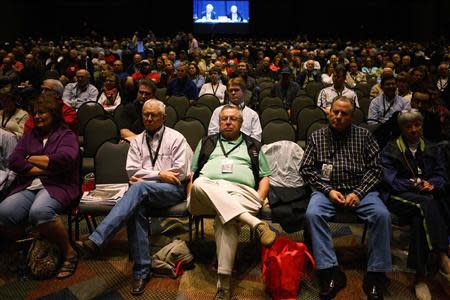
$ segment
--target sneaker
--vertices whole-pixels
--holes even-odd
[[[272,245],[276,238],[276,233],[270,229],[269,225],[265,222],[261,222],[255,226],[255,228],[256,234],[260,241],[263,246],[269,247]]]
[[[218,289],[213,299],[214,300],[230,300],[230,290],[228,289],[218,288]]]
[[[416,297],[419,300],[430,300],[432,299],[431,294],[427,285],[425,282],[420,282],[416,283],[414,288]]]

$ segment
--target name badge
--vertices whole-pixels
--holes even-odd
[[[321,178],[322,180],[329,181],[331,178],[333,166],[332,164],[324,164],[322,165],[321,174]]]
[[[227,158],[222,161],[222,165],[221,167],[222,173],[232,173],[233,171],[233,161],[230,159]]]

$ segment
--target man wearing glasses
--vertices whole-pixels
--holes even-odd
[[[231,104],[221,107],[218,118],[220,126],[218,134],[211,135],[203,139],[197,147],[192,164],[193,180],[188,206],[193,215],[215,215],[215,236],[217,249],[218,269],[217,291],[214,299],[230,299],[230,281],[239,239],[240,226],[246,224],[255,229],[257,235],[262,245],[268,247],[274,242],[276,235],[269,227],[267,223],[263,222],[255,216],[261,207],[269,189],[269,177],[271,172],[264,154],[260,150],[261,144],[241,131],[243,117],[240,108]]]
[[[131,294],[136,295],[142,294],[151,276],[150,268],[151,262],[149,250],[148,226],[147,213],[148,209],[169,207],[181,202],[185,199],[185,191],[192,154],[190,148],[182,134],[170,128],[164,126],[165,116],[165,106],[160,100],[147,100],[143,106],[142,115],[145,130],[131,141],[127,159],[126,168],[129,178],[130,188],[102,222],[85,242],[78,242],[77,247],[84,257],[90,257],[96,255],[101,247],[107,244],[123,226],[127,224],[127,229],[130,252],[130,256],[134,262],[133,275]]]

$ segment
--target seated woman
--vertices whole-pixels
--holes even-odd
[[[197,91],[200,91],[201,87],[203,86],[205,82],[205,78],[201,73],[199,68],[196,63],[192,63],[190,64],[189,65],[189,70],[188,68],[189,75],[191,79],[195,84],[197,88]]]
[[[0,94],[0,100],[2,109],[0,111],[0,127],[16,135],[19,140],[23,136],[25,124],[28,118],[28,113],[24,110],[17,107],[17,103],[20,98],[17,90],[12,90],[5,93]]]
[[[429,290],[424,280],[427,260],[431,253],[439,255],[440,263],[440,272],[446,279],[450,281],[450,261],[447,255],[448,245],[447,235],[448,231],[446,208],[443,197],[446,180],[444,157],[439,147],[426,141],[422,137],[423,116],[419,112],[412,110],[399,113],[398,122],[401,133],[400,137],[390,142],[382,151],[381,158],[384,171],[384,178],[387,188],[384,194],[387,207],[401,219],[405,219],[412,223],[408,260],[408,266],[416,270],[416,278],[415,291],[418,299],[432,299]]]
[[[64,126],[61,110],[61,103],[56,101],[53,97],[42,94],[33,106],[33,115],[36,127],[24,135],[9,158],[9,168],[17,174],[16,180],[11,188],[9,195],[0,203],[0,230],[12,238],[16,238],[23,233],[23,226],[27,221],[36,228],[37,232],[50,241],[58,246],[62,253],[63,263],[57,275],[59,279],[65,278],[72,275],[75,271],[78,260],[77,254],[70,244],[68,234],[61,219],[58,215],[63,213],[75,203],[81,194],[79,170],[79,152],[78,139],[75,133]]]
[[[118,76],[110,71],[105,74],[105,80],[103,88],[101,89],[102,93],[100,95],[98,99],[98,103],[103,106],[106,111],[112,113],[117,106],[121,104],[121,97],[119,91],[119,83]]]

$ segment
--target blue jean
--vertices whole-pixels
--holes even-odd
[[[139,279],[145,278],[150,272],[150,268],[151,260],[149,250],[150,244],[148,234],[148,225],[147,212],[148,208],[160,208],[169,207],[181,202],[185,199],[185,190],[183,186],[177,186],[172,184],[149,181],[143,181],[132,185],[121,200],[117,202],[111,211],[88,238],[100,247],[104,245],[114,237],[117,232],[123,225],[127,224],[128,241],[130,254],[134,261],[134,269],[133,267],[134,278]]]
[[[380,198],[378,192],[371,192],[366,195],[355,208],[355,212],[369,227],[368,250],[368,264],[367,271],[372,272],[389,272],[392,268],[390,249],[391,221],[389,212]],[[333,248],[333,244],[330,229],[328,222],[336,213],[336,207],[322,192],[314,192],[311,197],[306,213],[306,222],[311,235],[313,252],[316,263],[317,269],[326,269],[339,265]]]
[[[55,220],[57,213],[60,213],[64,208],[62,204],[50,196],[46,189],[40,189],[38,190],[24,190],[9,196],[0,203],[0,225],[8,227],[16,226],[26,220],[34,226],[51,222]]]

